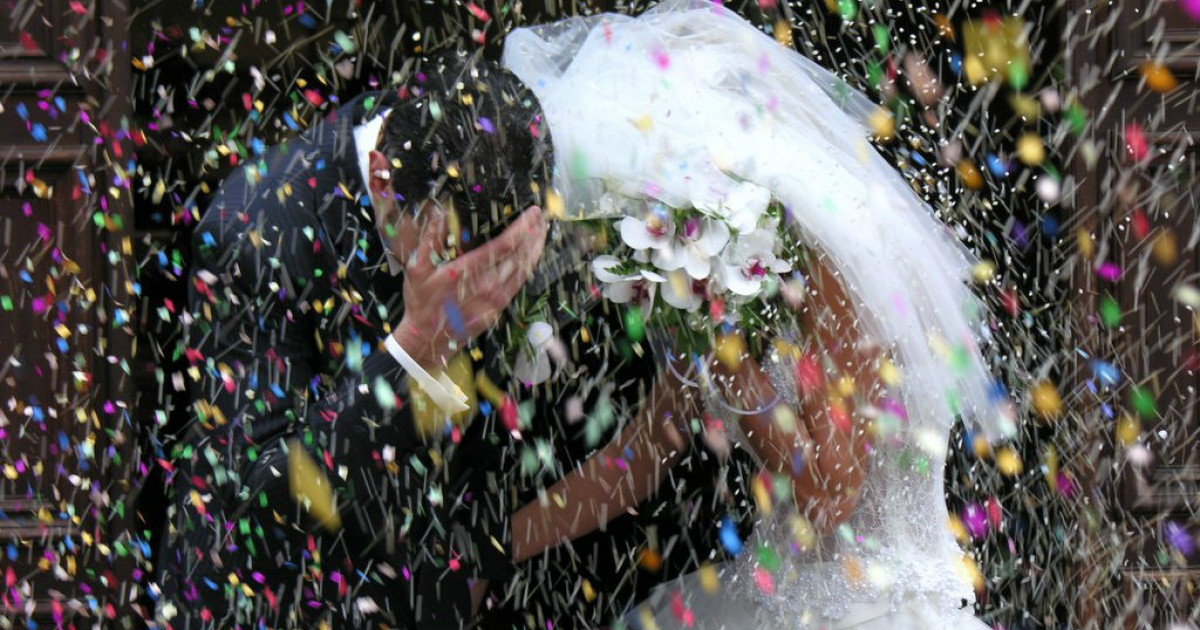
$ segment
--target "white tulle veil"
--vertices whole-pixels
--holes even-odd
[[[790,234],[824,256],[841,277],[866,332],[890,350],[904,375],[900,391],[910,426],[945,432],[959,415],[994,439],[1012,434],[1011,421],[979,347],[988,338],[983,305],[969,287],[974,256],[870,144],[867,120],[879,106],[831,73],[710,0],[668,0],[636,17],[606,14],[516,30],[509,34],[502,61],[539,96],[556,147],[556,183],[569,214],[590,217],[621,213],[621,199],[652,198],[676,207],[713,205],[746,181],[765,187],[788,210]]]

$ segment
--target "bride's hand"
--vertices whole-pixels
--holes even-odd
[[[743,417],[741,424],[749,442],[769,470],[791,475],[795,505],[819,533],[827,533],[848,519],[853,512],[867,469],[867,435],[864,421],[851,419],[853,410],[844,407],[842,402],[831,398],[828,392],[812,393],[805,397],[798,409],[789,408],[783,400],[769,406],[778,397],[762,367],[751,357],[742,357],[735,365],[719,362],[713,368],[720,392],[728,402],[749,410],[764,408],[761,412]],[[794,365],[789,363],[786,368],[795,375]]]

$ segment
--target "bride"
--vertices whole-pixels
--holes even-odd
[[[650,628],[984,628],[971,612],[975,596],[961,553],[950,532],[942,482],[949,430],[960,416],[993,439],[1011,432],[1011,411],[985,366],[978,343],[987,340],[981,304],[966,285],[974,258],[870,145],[866,120],[879,108],[832,75],[710,0],[672,0],[634,17],[607,14],[514,31],[508,37],[503,62],[537,94],[554,138],[565,219],[637,217],[638,200],[653,200],[671,207],[727,207],[766,195],[783,205],[785,232],[812,252],[780,286],[781,307],[798,311],[798,330],[747,328],[744,339],[766,336],[760,356],[751,356],[733,333],[707,361],[672,349],[665,334],[653,339],[661,375],[640,421],[549,490],[550,500],[530,504],[513,516],[513,549],[519,561],[556,542],[586,534],[656,490],[664,469],[680,459],[680,431],[688,431],[693,417],[717,424],[764,469],[754,485],[757,524],[750,540],[724,539],[733,560],[674,579],[627,612],[626,624]],[[712,284],[739,282],[736,272],[712,260]]]

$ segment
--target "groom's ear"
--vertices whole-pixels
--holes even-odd
[[[386,157],[379,150],[372,150],[369,154],[368,181],[368,189],[375,201],[382,198],[394,202],[391,178],[391,167]]]

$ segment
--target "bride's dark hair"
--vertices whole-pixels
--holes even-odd
[[[542,205],[549,181],[553,161],[547,126],[535,95],[514,75],[496,63],[463,51],[449,51],[421,60],[399,92],[401,103],[393,108],[385,123],[378,149],[390,160],[393,190],[401,197],[400,203],[415,204],[424,199],[451,197],[466,234],[463,245],[468,249],[493,236],[528,205]]]

